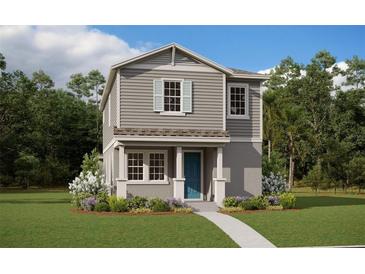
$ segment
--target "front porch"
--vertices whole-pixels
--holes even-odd
[[[223,143],[208,143],[144,142],[116,141],[113,146],[111,153],[111,164],[106,164],[106,180],[112,187],[112,191],[119,197],[141,196],[152,197],[159,197],[164,199],[173,197],[186,202],[208,201],[214,202],[220,207],[225,196],[225,188],[226,180],[223,175]]]

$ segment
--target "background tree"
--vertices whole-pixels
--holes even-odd
[[[360,155],[355,157],[349,162],[348,168],[349,178],[351,182],[352,183],[358,187],[359,194],[361,191],[361,189],[365,187],[365,156]]]
[[[38,90],[49,89],[54,87],[54,83],[50,76],[46,74],[43,70],[40,70],[36,72],[33,72],[32,77],[32,81],[35,85]]]
[[[80,99],[82,96],[89,97],[91,96],[87,83],[87,80],[83,75],[82,73],[75,73],[77,74],[73,74],[70,76],[70,80],[67,84],[67,88],[68,88],[74,92]]]

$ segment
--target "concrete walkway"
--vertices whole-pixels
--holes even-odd
[[[228,215],[216,212],[206,212],[198,211],[194,213],[206,218],[212,222],[225,232],[225,233],[241,247],[260,248],[271,248],[275,247],[273,244],[249,226],[235,218]]]

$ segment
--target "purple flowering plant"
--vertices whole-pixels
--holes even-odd
[[[271,206],[275,206],[280,205],[280,197],[275,195],[271,195],[267,197],[268,199],[268,201]]]
[[[185,204],[180,200],[182,199],[177,199],[173,197],[169,198],[167,198],[166,201],[171,208],[180,208],[185,207]]]
[[[87,211],[91,211],[94,210],[95,206],[97,202],[97,201],[96,197],[92,196],[90,197],[89,197],[83,200],[81,205],[83,209]]]

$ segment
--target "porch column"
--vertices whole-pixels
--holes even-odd
[[[178,147],[176,147],[176,178],[173,178],[174,186],[174,198],[184,200],[184,186],[185,178],[183,178],[182,173],[182,147],[180,146]]]
[[[116,178],[117,184],[116,196],[119,197],[126,198],[127,196],[127,183],[126,185],[127,179],[125,167],[126,166],[125,157],[125,148],[123,144],[118,143],[117,147],[119,148],[119,175],[117,179]]]
[[[222,206],[223,204],[223,200],[225,197],[225,186],[226,180],[223,176],[223,147],[217,147],[217,165],[216,169],[217,171],[216,178],[214,178],[214,188],[215,192],[214,199],[218,206]]]

